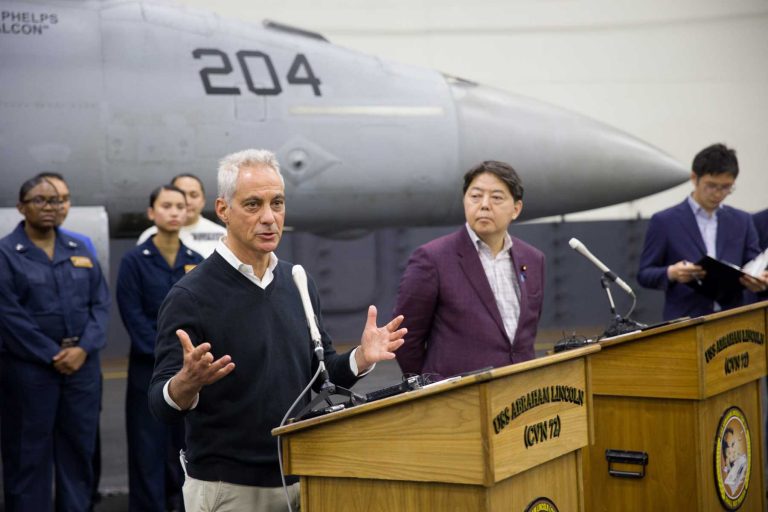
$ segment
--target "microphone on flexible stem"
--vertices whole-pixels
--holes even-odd
[[[317,394],[297,415],[297,420],[337,411],[346,407],[365,403],[365,397],[357,394],[348,389],[336,385],[331,382],[324,362],[324,349],[314,310],[309,296],[307,274],[301,265],[294,265],[292,269],[293,280],[299,292],[309,330],[310,336],[314,346],[314,352],[317,359],[320,373],[321,387]],[[335,394],[349,398],[346,404],[334,404],[329,398]],[[323,403],[326,404],[320,409],[314,409],[314,407]]]
[[[569,241],[569,246],[592,262],[598,269],[602,271],[605,277],[609,280],[616,283],[620,287],[628,294],[634,297],[635,295],[632,289],[620,278],[613,272],[601,261],[597,258],[576,238],[571,238]]]
[[[636,295],[630,287],[587,249],[585,245],[575,238],[569,239],[569,246],[592,262],[603,274],[601,280],[601,284],[605,290],[608,297],[611,312],[613,318],[603,334],[603,337],[610,337],[638,330],[648,326],[633,320],[629,317],[636,305]],[[614,302],[609,287],[609,282],[614,282],[628,294],[632,297],[632,305],[628,313],[623,317],[616,313]]]
[[[318,360],[323,365],[324,359],[324,350],[314,311],[309,297],[307,276],[305,271],[301,265],[294,265],[292,269],[292,274],[294,282],[299,292],[307,322],[311,339],[314,345],[314,351]]]

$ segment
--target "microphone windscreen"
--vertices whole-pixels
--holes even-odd
[[[308,291],[308,281],[306,273],[301,265],[294,265],[292,269],[292,274],[294,282],[299,292],[301,300],[307,321],[311,337],[317,343],[320,339],[320,335],[319,330],[315,321],[315,315]]]

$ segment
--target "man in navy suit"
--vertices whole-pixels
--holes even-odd
[[[544,274],[544,254],[540,251],[506,232],[511,222],[518,217],[522,209],[523,187],[520,179],[512,167],[502,162],[486,161],[465,173],[463,187],[466,224],[456,232],[429,242],[414,252],[401,279],[394,315],[404,314],[407,331],[404,344],[395,356],[404,374],[433,374],[439,379],[489,366],[498,367],[535,358],[534,343],[543,300]]]
[[[665,290],[665,303],[663,316],[665,320],[686,316],[695,317],[743,305],[746,299],[742,291],[716,303],[687,284],[706,275],[701,266],[694,264],[706,255],[736,265],[741,266],[759,254],[758,236],[749,213],[721,204],[733,190],[739,170],[735,151],[722,144],[714,144],[700,151],[694,159],[691,177],[693,192],[682,203],[653,215],[648,226],[644,248],[640,258],[638,282],[645,287]],[[768,284],[768,272],[760,278],[745,277],[740,281],[744,287],[753,292],[764,292]]]

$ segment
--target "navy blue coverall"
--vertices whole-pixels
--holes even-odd
[[[181,244],[172,269],[154,245],[152,237],[124,255],[118,274],[116,295],[121,316],[131,340],[126,399],[126,425],[128,445],[129,485],[129,510],[137,512],[164,512],[167,508],[182,508],[181,490],[183,475],[179,460],[179,450],[184,448],[184,421],[171,426],[161,423],[150,413],[147,395],[154,365],[154,351],[159,308],[172,286],[204,258]]]
[[[0,358],[2,432],[0,438],[6,511],[42,511],[51,509],[54,468],[56,489],[55,506],[57,511],[81,512],[90,508],[93,476],[92,460],[99,417],[99,403],[101,388],[99,351],[105,346],[110,302],[107,285],[97,261],[81,241],[57,230],[52,260],[30,241],[21,222],[13,232],[0,240],[0,337],[3,341]],[[52,358],[68,345],[78,345],[88,355],[81,369],[70,375],[63,375],[53,367]]]

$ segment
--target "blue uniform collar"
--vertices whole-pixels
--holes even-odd
[[[31,242],[24,229],[25,221],[21,221],[10,235],[9,240],[17,253],[26,254],[30,258],[47,262],[51,262],[43,251]],[[60,232],[59,228],[54,228],[56,233],[53,263],[57,263],[62,260],[66,260],[80,247],[80,243],[74,238],[66,234]]]
[[[160,264],[167,267],[167,263],[153,242],[154,235],[153,235],[138,246],[141,255],[146,258],[154,258]],[[190,260],[194,258],[195,253],[181,242],[175,260],[173,268],[175,269],[190,263]]]

